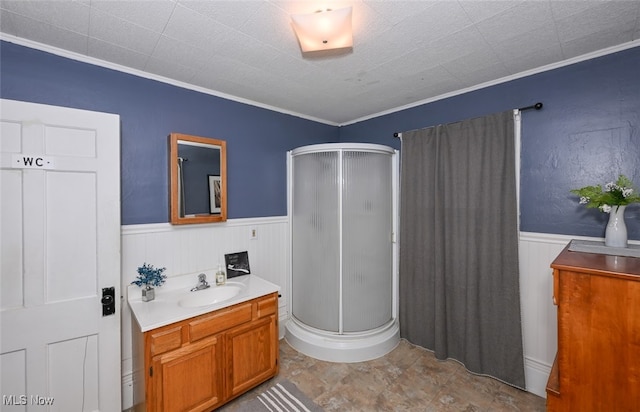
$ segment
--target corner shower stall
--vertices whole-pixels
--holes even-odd
[[[290,282],[290,319],[286,326],[286,339],[290,345],[301,352],[318,359],[337,362],[357,362],[377,358],[392,350],[399,341],[399,328],[397,318],[397,257],[395,237],[397,222],[397,182],[398,178],[397,153],[390,147],[372,144],[349,143],[345,144],[323,144],[300,147],[288,153],[291,273]]]

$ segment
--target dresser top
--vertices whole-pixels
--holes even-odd
[[[622,277],[640,282],[640,258],[608,255],[597,253],[590,253],[574,251],[569,251],[569,245],[563,250],[552,263],[551,267],[555,269],[578,271],[596,275]]]

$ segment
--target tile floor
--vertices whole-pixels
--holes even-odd
[[[320,361],[299,353],[288,345],[285,340],[280,340],[280,373],[276,377],[220,409],[225,412],[233,412],[239,403],[255,395],[281,379],[288,379],[326,411],[529,411],[545,411],[545,400],[533,394],[513,388],[494,379],[470,374],[456,361],[438,361],[431,352],[402,340],[395,349],[383,357],[371,361],[356,363],[335,363]]]

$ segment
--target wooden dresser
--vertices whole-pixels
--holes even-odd
[[[554,282],[553,300],[557,307],[558,335],[558,352],[547,385],[547,411],[640,411],[640,258],[613,256],[601,254],[569,251],[568,245],[552,263]]]

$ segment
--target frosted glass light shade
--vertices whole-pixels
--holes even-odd
[[[352,7],[347,7],[342,9],[321,11],[309,14],[299,14],[291,16],[293,26],[299,41],[300,46],[303,52],[307,52],[353,47],[352,20]]]

